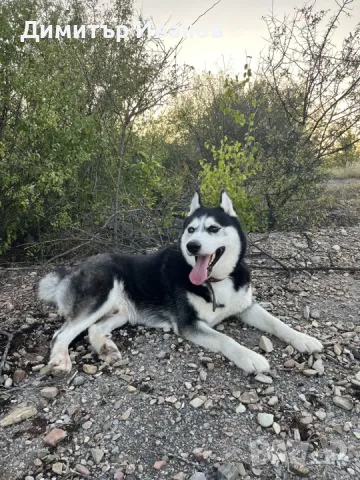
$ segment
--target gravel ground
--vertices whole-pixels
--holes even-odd
[[[274,338],[262,339],[261,332],[246,327],[232,318],[218,327],[248,347],[265,354],[272,367],[271,374],[248,377],[219,355],[201,349],[174,335],[158,331],[127,327],[115,332],[114,337],[124,358],[112,368],[100,363],[90,349],[86,336],[79,337],[71,348],[73,370],[69,378],[61,379],[44,375],[41,369],[48,360],[50,337],[62,323],[53,308],[40,304],[35,297],[36,283],[45,272],[34,270],[0,272],[0,329],[14,334],[0,381],[0,480],[80,479],[172,479],[176,480],[245,479],[355,479],[360,477],[360,273],[329,271],[293,273],[290,280],[284,271],[253,269],[253,282],[256,298],[271,312],[294,327],[321,339],[326,347],[323,354],[309,357],[300,355],[290,347]],[[252,236],[252,241],[261,240],[260,247],[289,265],[308,266],[360,266],[360,227],[326,229],[303,235],[274,233],[267,238]],[[275,264],[253,247],[248,258],[249,263],[262,266]],[[0,334],[0,356],[7,343],[7,337]],[[266,354],[259,345],[270,351]]]

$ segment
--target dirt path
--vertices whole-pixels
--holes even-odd
[[[283,272],[254,270],[255,293],[264,306],[294,327],[320,338],[327,346],[322,358],[301,356],[272,337],[274,350],[266,355],[272,367],[271,377],[259,381],[245,375],[218,355],[198,348],[174,335],[152,330],[125,328],[116,332],[114,338],[123,354],[123,361],[116,367],[104,367],[90,351],[86,337],[79,338],[72,347],[73,373],[78,372],[71,382],[41,375],[39,368],[46,363],[51,336],[61,323],[52,308],[47,308],[37,302],[34,292],[41,272],[0,272],[0,328],[10,332],[21,329],[14,337],[5,368],[7,389],[0,385],[0,422],[16,407],[36,407],[36,413],[29,419],[0,429],[0,480],[80,479],[205,479],[294,479],[303,476],[313,479],[355,479],[360,477],[360,275],[334,272],[304,273],[294,275],[290,283]],[[261,247],[291,264],[329,265],[360,265],[360,226],[346,229],[325,229],[307,237],[293,234],[273,234]],[[259,351],[260,332],[244,327],[234,319],[219,327],[247,346]],[[56,427],[67,434],[56,446],[48,446],[43,439]],[[257,417],[260,412],[273,415],[275,423],[268,428],[260,427]],[[252,263],[270,264],[268,259],[254,253],[249,259]],[[84,373],[84,365],[92,365],[95,373]],[[0,353],[5,345],[7,338],[0,336]],[[251,397],[255,403],[246,403]]]

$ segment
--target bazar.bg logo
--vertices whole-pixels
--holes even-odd
[[[317,448],[310,448],[310,443],[305,441],[300,441],[288,439],[287,440],[277,439],[271,442],[265,438],[259,438],[249,442],[251,462],[253,467],[261,467],[269,463],[275,467],[285,467],[285,471],[290,472],[294,467],[300,476],[308,471],[308,467],[321,466],[322,470],[328,466],[336,466],[340,468],[347,466],[350,460],[348,454],[352,449],[351,445],[346,445],[342,440],[335,438],[327,438],[320,436]]]
[[[37,43],[43,38],[55,39],[66,38],[84,39],[87,37],[94,38],[101,33],[104,38],[114,38],[118,42],[130,36],[136,35],[137,39],[145,35],[149,38],[153,37],[156,38],[206,38],[210,37],[215,38],[221,38],[223,35],[222,29],[220,25],[214,24],[207,26],[201,26],[191,25],[187,27],[177,25],[173,26],[163,25],[155,25],[149,22],[143,25],[139,22],[136,26],[120,25],[110,28],[106,25],[67,25],[63,26],[59,25],[46,25],[40,24],[36,21],[25,21],[24,33],[20,37],[20,41],[23,42],[28,39],[35,39]]]

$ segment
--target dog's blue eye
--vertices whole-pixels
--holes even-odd
[[[193,233],[195,230],[195,228],[191,227],[188,228],[188,233]]]
[[[207,230],[209,231],[207,232],[213,233],[217,233],[220,229],[219,227],[215,226],[210,226]]]

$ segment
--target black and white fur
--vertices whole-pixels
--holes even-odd
[[[269,371],[269,363],[263,356],[241,345],[231,338],[212,328],[230,316],[236,315],[245,323],[273,335],[292,345],[296,350],[310,354],[322,350],[322,345],[318,340],[291,328],[253,302],[249,271],[243,260],[246,248],[246,239],[227,193],[222,192],[219,207],[210,208],[202,206],[197,192],[193,197],[179,242],[152,254],[135,256],[116,254],[104,254],[91,257],[71,272],[59,270],[44,277],[39,283],[39,299],[57,304],[59,312],[66,320],[61,329],[54,335],[49,364],[53,374],[67,374],[72,366],[68,351],[69,344],[83,331],[88,329],[90,343],[102,359],[110,364],[122,357],[111,337],[111,331],[128,323],[171,330],[203,348],[221,353],[241,369],[249,373]],[[209,267],[206,274],[209,278],[217,305],[214,309],[211,289],[207,280],[198,285],[193,282],[201,282],[204,268],[194,268],[196,262],[214,261],[215,253],[217,260],[213,268]]]

